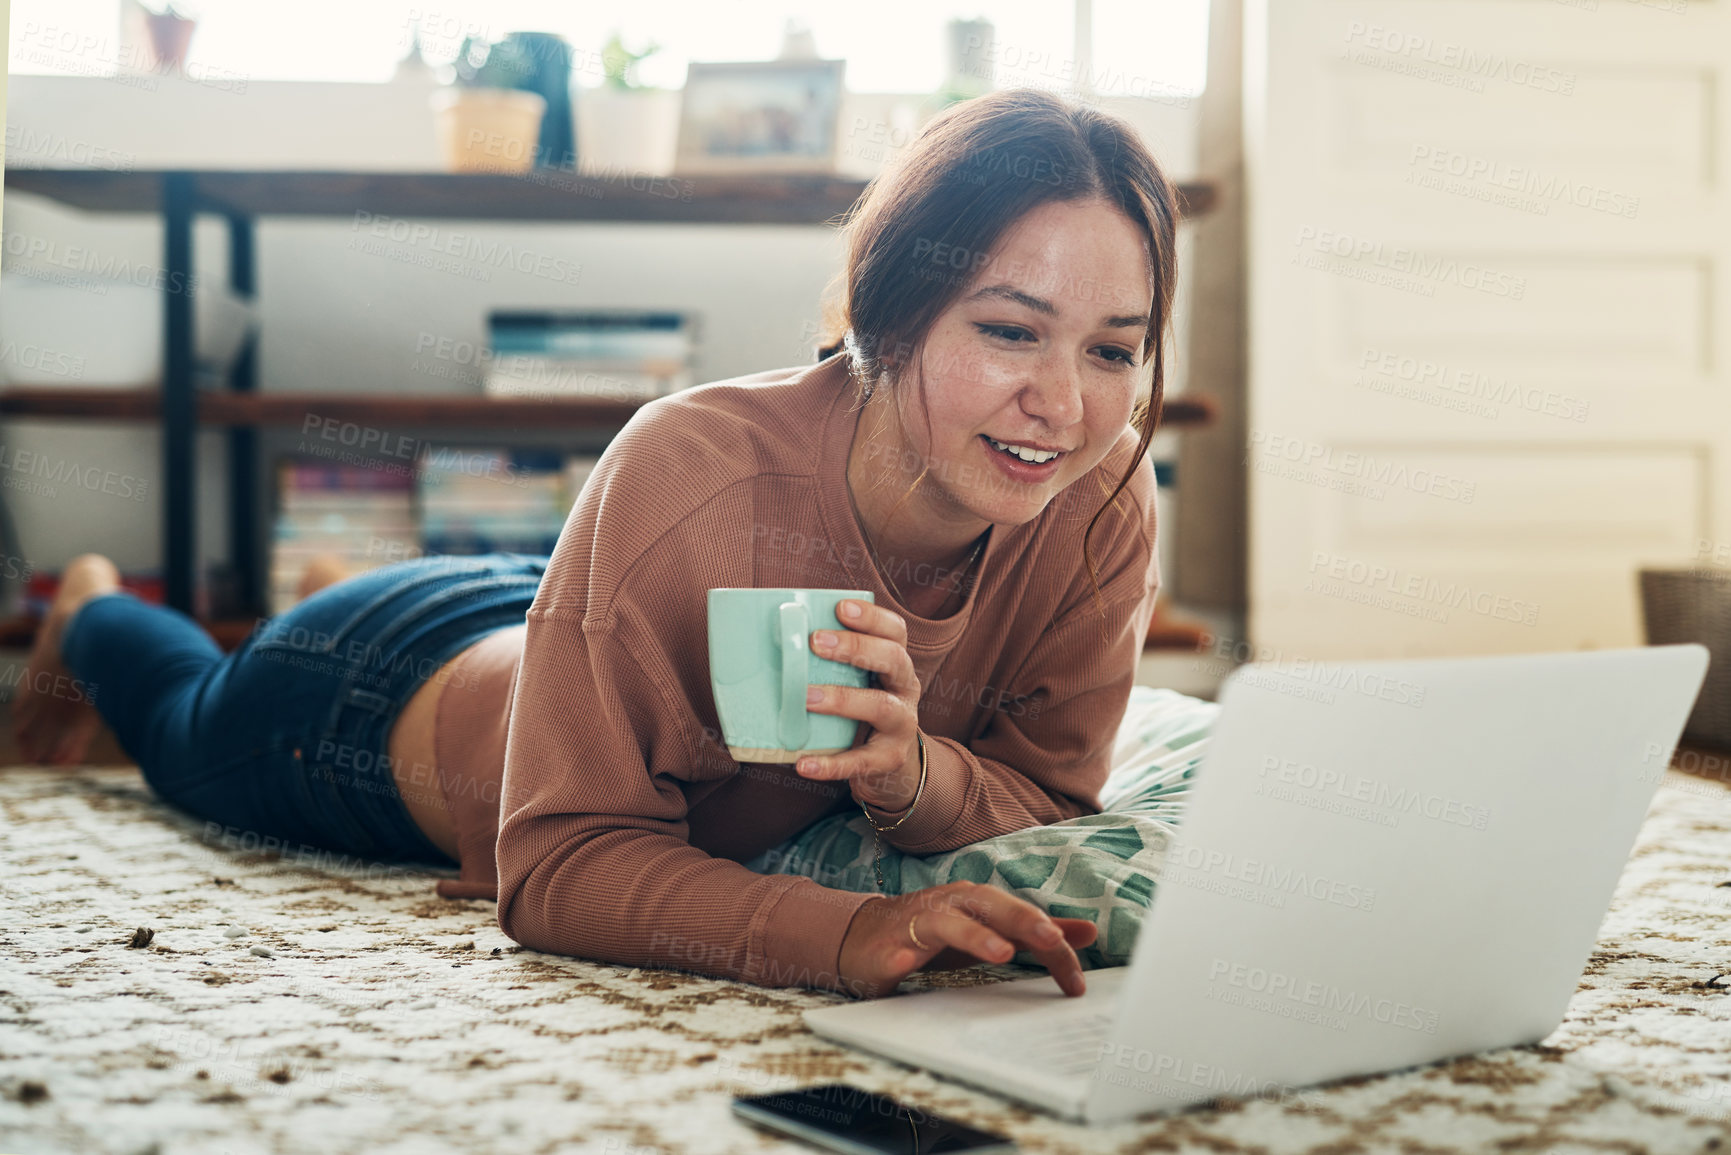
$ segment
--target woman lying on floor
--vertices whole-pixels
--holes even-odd
[[[901,896],[843,891],[794,874],[758,874],[742,864],[829,814],[859,806],[891,847],[923,856],[1096,811],[1158,587],[1149,442],[1158,417],[1175,276],[1176,192],[1131,128],[1111,115],[1026,89],[985,96],[948,109],[868,191],[852,216],[836,346],[821,362],[697,387],[644,405],[611,443],[583,490],[551,557],[432,557],[379,568],[320,589],[224,657],[192,620],[119,591],[114,567],[92,555],[70,565],[31,663],[96,687],[95,706],[161,798],[222,826],[380,859],[459,866],[437,889],[447,897],[497,897],[500,928],[525,947],[631,965],[676,967],[750,982],[883,995],[913,971],[996,962],[1030,951],[1070,996],[1085,989],[1075,951],[1096,937],[1087,919],[1056,918],[1005,890],[961,881]],[[865,740],[844,753],[776,765],[735,763],[721,740],[707,664],[706,591],[717,586],[870,589],[876,604],[844,600],[840,636],[814,631],[812,651],[871,671],[873,685],[820,691],[808,709],[859,720]],[[20,742],[37,759],[78,761],[96,721],[87,703],[39,696],[19,703]]]

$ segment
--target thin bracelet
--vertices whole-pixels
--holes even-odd
[[[893,824],[886,826],[879,826],[872,817],[862,800],[860,804],[874,830],[884,832],[893,831],[911,816],[921,796],[926,781],[928,765],[927,751],[923,736],[916,730],[920,754],[920,775],[915,797],[908,805],[907,812]]]
[[[874,837],[874,870],[879,891],[885,892],[885,883],[881,865],[882,847],[881,832],[895,829],[911,816],[922,794],[927,775],[928,763],[927,749],[922,734],[916,729],[921,758],[921,773],[915,797],[909,805],[907,813],[893,825],[880,828],[862,800],[860,805],[873,829]]]

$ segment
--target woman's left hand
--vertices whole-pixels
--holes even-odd
[[[847,779],[856,800],[890,812],[905,808],[914,798],[919,782],[918,709],[922,690],[907,650],[906,621],[885,607],[855,599],[843,599],[836,608],[845,629],[813,631],[810,650],[820,657],[853,665],[877,674],[879,688],[813,684],[808,693],[807,710],[853,718],[870,725],[870,736],[865,742],[839,754],[801,757],[796,772],[808,779]]]

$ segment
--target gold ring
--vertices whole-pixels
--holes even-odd
[[[914,923],[918,916],[917,912],[909,919],[908,932],[910,938],[916,947],[922,950],[926,950],[930,949],[927,945],[920,941],[914,930]]]

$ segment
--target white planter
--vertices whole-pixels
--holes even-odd
[[[430,99],[437,118],[438,134],[449,172],[527,172],[533,167],[541,120],[546,108],[546,99],[534,92],[494,88],[449,87],[435,91]]]
[[[604,87],[577,89],[576,102],[579,168],[580,172],[604,175],[614,173],[666,175],[674,171],[681,95],[677,90],[622,91]]]

